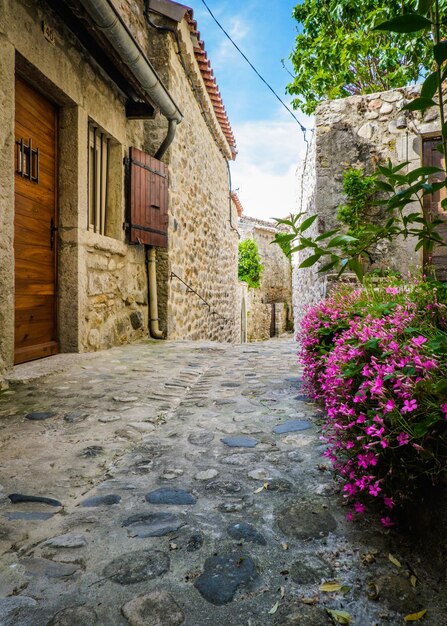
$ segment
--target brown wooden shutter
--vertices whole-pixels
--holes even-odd
[[[445,223],[437,227],[437,231],[447,243],[447,213],[441,206],[441,201],[447,197],[447,189],[443,188],[430,195],[424,196],[424,209],[427,215],[434,219],[442,219]],[[423,165],[444,168],[444,155],[439,152],[437,147],[441,142],[441,137],[425,138],[423,144]],[[429,257],[424,258],[424,265],[433,266],[436,272],[436,279],[443,281],[447,281],[447,247],[436,246]],[[444,173],[440,172],[430,177],[431,182],[436,182],[444,180]]]
[[[130,243],[146,244],[164,248],[167,248],[168,204],[168,167],[162,162],[135,148],[130,148],[130,183],[129,204],[130,208],[129,223],[129,237]]]

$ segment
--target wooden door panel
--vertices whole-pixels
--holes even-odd
[[[442,189],[437,191],[430,195],[424,196],[424,209],[428,217],[444,220],[446,223],[438,226],[438,232],[447,243],[447,213],[442,207],[441,203],[443,199],[447,197],[447,190],[444,186]],[[431,255],[424,255],[424,266],[434,267],[437,279],[443,281],[447,281],[447,247],[436,246]],[[444,169],[444,156],[437,150],[437,146],[442,142],[440,137],[425,139],[423,143],[423,165],[438,167]],[[430,181],[440,181],[444,180],[443,172],[430,177]]]
[[[27,147],[31,138],[33,149],[39,149],[39,173],[37,182],[18,173],[20,161],[19,148],[16,143],[15,168],[15,237],[14,241],[15,259],[15,362],[18,363],[55,354],[58,350],[56,322],[56,248],[50,241],[52,223],[56,225],[56,109],[47,99],[21,80],[16,79],[16,142],[22,140]],[[27,174],[29,158],[28,153],[23,157],[28,159],[24,174]]]

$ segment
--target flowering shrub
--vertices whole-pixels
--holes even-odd
[[[351,505],[348,518],[363,514],[368,507],[378,511],[384,527],[393,525],[398,511],[407,510],[422,489],[439,483],[447,473],[447,288],[440,283],[420,282],[400,284],[395,280],[377,287],[371,285],[355,291],[344,289],[307,311],[298,337],[307,393],[324,407],[327,417],[323,428],[327,449],[325,454],[332,462],[337,475],[343,483],[343,491]]]

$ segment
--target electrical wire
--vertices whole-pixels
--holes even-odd
[[[208,5],[205,0],[201,0],[203,4],[216,24],[229,40],[249,65],[255,73],[292,117],[299,126],[304,136],[304,141],[307,143],[306,133],[308,130],[299,120],[293,112],[281,98],[267,81],[263,77],[252,63],[220,23],[215,16]]]

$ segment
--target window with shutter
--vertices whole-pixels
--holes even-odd
[[[135,148],[130,148],[129,160],[130,164],[129,207],[129,239],[130,243],[146,244],[164,248],[167,248],[168,204],[168,168],[164,163]]]

